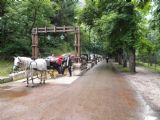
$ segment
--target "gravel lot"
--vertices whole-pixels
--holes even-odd
[[[136,72],[135,74],[125,73],[121,73],[123,76],[130,84],[137,93],[144,101],[147,107],[146,108],[147,112],[150,112],[151,116],[153,113],[155,117],[156,116],[159,118],[154,117],[150,117],[150,118],[144,120],[159,120],[160,118],[160,86],[160,74],[154,73],[150,71],[143,67],[138,66],[137,68],[136,66]]]

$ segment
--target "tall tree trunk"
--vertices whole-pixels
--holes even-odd
[[[32,32],[32,30],[36,22],[37,14],[38,11],[36,7],[34,10],[33,17],[33,22],[29,30],[29,32]]]
[[[124,50],[123,57],[123,67],[127,67],[127,54]]]
[[[123,62],[123,67],[127,67],[127,59],[124,59]]]
[[[122,54],[118,54],[118,62],[121,66],[122,64]]]
[[[136,60],[135,52],[135,48],[131,48],[129,52],[129,68],[130,72],[134,72],[132,73],[136,72],[136,64],[135,60]]]
[[[148,66],[152,66],[152,61],[151,58],[152,60],[151,56],[152,56],[149,52],[148,55]]]
[[[115,62],[118,62],[118,54],[116,54],[115,57]]]
[[[6,27],[7,21],[4,21],[3,23],[1,36],[2,40],[1,38],[1,45],[0,46],[3,48],[5,48],[7,40],[7,34],[10,34],[6,32],[8,31],[6,30],[7,28]]]

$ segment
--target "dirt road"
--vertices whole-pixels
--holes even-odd
[[[65,85],[61,84],[53,84],[47,83],[46,85],[34,87],[35,88],[30,88],[24,87],[24,82],[18,85],[14,85],[10,82],[11,85],[4,86],[0,88],[0,120],[147,120],[144,117],[144,104],[132,89],[126,80],[125,80],[118,74],[116,72],[110,63],[106,64],[107,63],[103,62],[97,65],[71,84]]]

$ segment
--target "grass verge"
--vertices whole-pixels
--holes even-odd
[[[13,63],[8,61],[2,60],[0,60],[0,76],[7,76],[11,73],[12,69],[12,65]]]
[[[153,72],[158,73],[160,73],[160,66],[156,64],[157,65],[153,64],[151,67],[148,63],[142,63],[144,62],[137,61],[136,64],[140,66],[142,66]]]
[[[128,67],[123,67],[123,66],[118,64],[114,64],[116,68],[117,69],[119,69],[117,70],[121,72],[125,72],[129,73],[130,72]]]

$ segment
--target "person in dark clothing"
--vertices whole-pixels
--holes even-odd
[[[72,76],[72,69],[71,71],[72,63],[71,57],[70,54],[67,58],[67,66],[69,73],[70,76]]]
[[[106,61],[108,64],[109,59],[108,55],[107,57],[106,55]]]
[[[62,64],[63,60],[62,58],[58,58],[57,62],[58,66],[58,73],[63,75],[63,68]]]

